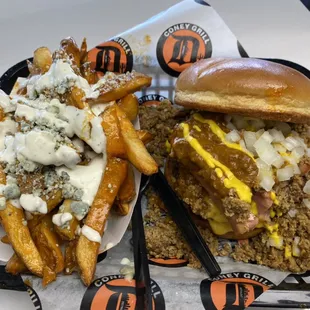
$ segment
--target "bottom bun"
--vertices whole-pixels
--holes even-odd
[[[186,206],[190,212],[191,216],[195,223],[197,225],[203,228],[208,229],[216,235],[221,238],[225,239],[238,240],[242,240],[254,237],[264,230],[261,228],[255,228],[254,230],[241,234],[234,233],[233,231],[226,233],[222,235],[217,234],[214,232],[209,224],[208,220],[204,219],[198,215],[193,213],[189,205],[188,205],[183,201]],[[178,171],[180,169],[180,165],[177,161],[170,157],[168,157],[165,167],[165,176],[168,182],[174,191],[175,180],[180,177]],[[205,195],[208,196],[207,192],[205,190]],[[178,195],[180,199],[184,199]]]

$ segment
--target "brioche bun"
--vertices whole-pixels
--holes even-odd
[[[230,58],[213,58],[200,60],[182,72],[177,81],[175,99],[176,104],[189,108],[223,113],[236,114],[265,119],[276,120],[287,122],[304,123],[310,123],[310,80],[298,71],[283,65],[263,60],[247,58],[240,58],[236,59]]]

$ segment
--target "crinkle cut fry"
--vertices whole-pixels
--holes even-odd
[[[86,219],[85,224],[95,230],[102,236],[109,213],[121,185],[125,179],[127,171],[127,161],[116,158],[108,158],[106,170],[100,184],[94,200]],[[78,240],[76,252],[77,256],[77,261],[83,283],[88,286],[90,285],[94,275],[100,243],[94,242],[89,240],[82,234]]]
[[[43,262],[38,250],[34,243],[29,230],[28,226],[23,224],[23,222],[25,219],[24,213],[22,209],[14,207],[10,202],[7,202],[5,210],[0,210],[0,220],[3,227],[5,231],[8,236],[10,242],[17,255],[21,258],[28,269],[33,273],[41,277],[43,273]],[[6,184],[6,177],[4,171],[0,165],[0,184]]]

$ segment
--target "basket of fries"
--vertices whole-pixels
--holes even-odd
[[[10,94],[0,93],[1,143],[0,159],[1,163],[0,172],[0,220],[4,231],[2,241],[10,245],[14,251],[6,266],[6,271],[13,274],[29,272],[42,278],[43,287],[55,280],[58,273],[70,274],[77,269],[84,284],[88,285],[92,282],[95,271],[98,254],[114,246],[118,242],[111,242],[111,235],[118,234],[121,225],[124,232],[128,225],[139,187],[140,173],[149,175],[157,172],[157,165],[144,146],[149,137],[148,132],[139,130],[139,124],[137,120],[138,108],[138,100],[134,92],[150,85],[151,77],[134,72],[121,74],[107,73],[100,77],[91,68],[88,58],[86,39],[79,48],[71,37],[61,41],[59,49],[52,54],[45,46],[34,51],[33,60],[27,62],[29,76],[18,78]],[[106,235],[105,231],[108,221],[116,221],[121,223]]]

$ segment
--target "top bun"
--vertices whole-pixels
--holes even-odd
[[[247,58],[240,58],[236,59],[228,58],[216,58],[212,59],[204,59],[197,62],[182,72],[177,81],[176,86],[175,103],[190,108],[223,113],[237,114],[266,119],[277,120],[286,122],[305,123],[310,123],[310,80],[298,71],[286,66],[263,60]]]

